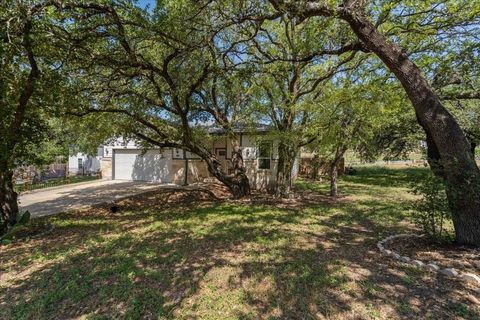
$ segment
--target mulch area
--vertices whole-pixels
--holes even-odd
[[[228,199],[231,195],[226,187],[218,183],[200,183],[182,187],[183,186],[173,187],[163,187],[159,193],[159,190],[154,190],[133,196],[120,200],[116,203],[120,210],[131,210],[138,209],[139,205],[142,207],[156,209],[165,209],[173,207],[177,207],[188,206],[193,204],[205,202],[220,201]],[[100,206],[108,206],[111,204],[104,204]]]
[[[290,199],[279,198],[271,194],[256,190],[252,190],[251,195],[242,199],[234,200],[230,192],[226,186],[220,183],[212,182],[207,183],[197,183],[185,186],[162,188],[160,192],[154,190],[127,198],[120,200],[116,203],[121,209],[137,209],[140,202],[145,206],[158,209],[163,209],[173,207],[185,206],[189,204],[198,203],[225,201],[257,205],[272,205],[281,208],[289,208],[304,207],[316,204],[323,203],[332,204],[336,202],[344,200],[342,197],[335,199],[325,195],[310,191],[299,191],[295,192],[295,197]],[[111,204],[103,204],[98,207],[107,207]]]
[[[454,268],[460,271],[465,272],[474,273],[480,275],[480,248],[461,246],[449,243],[444,244],[436,243],[424,238],[397,238],[387,244],[388,249],[393,250],[398,253],[423,262],[436,264],[442,268]]]

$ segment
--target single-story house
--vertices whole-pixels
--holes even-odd
[[[90,175],[95,174],[101,171],[101,156],[94,156],[83,153],[78,153],[73,155],[69,155],[68,162],[68,175]]]
[[[77,174],[81,167],[84,172],[101,171],[102,177],[116,180],[137,181],[147,181],[165,183],[180,184],[184,183],[186,162],[188,166],[187,178],[189,183],[202,182],[215,179],[208,171],[206,163],[195,154],[174,148],[154,149],[144,150],[134,141],[125,141],[120,138],[110,143],[100,146],[97,156],[87,156],[83,154],[77,154],[69,157],[70,174]],[[241,128],[235,130],[241,147],[247,174],[253,189],[268,189],[274,186],[278,159],[278,140],[269,140],[265,134],[267,130],[266,127],[260,127],[252,134]],[[212,143],[211,150],[221,162],[225,172],[231,172],[232,168],[231,159],[232,151],[232,144],[220,128],[210,128],[209,132],[216,137]],[[293,179],[298,175],[298,162],[297,160],[291,174]]]

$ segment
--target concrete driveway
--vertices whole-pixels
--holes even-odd
[[[145,192],[153,189],[160,188],[167,185],[163,184],[142,182],[137,182],[113,180],[98,180],[98,181],[68,185],[44,189],[36,190],[19,195],[19,202],[21,209],[30,211],[33,217],[37,217],[55,214],[69,210],[81,208],[118,199]]]

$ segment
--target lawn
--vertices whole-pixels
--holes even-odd
[[[415,231],[408,218],[411,196],[408,192],[409,181],[426,173],[425,169],[403,169],[361,168],[356,175],[343,177],[340,182],[341,198],[334,202],[327,196],[328,185],[320,182],[298,182],[297,189],[303,199],[285,201],[258,199],[243,201],[211,201],[206,195],[180,192],[154,192],[122,201],[119,212],[113,214],[102,207],[67,213],[34,221],[33,223],[49,222],[55,226],[54,231],[35,239],[0,246],[0,319],[108,319],[112,318],[143,319],[411,319],[480,319],[480,307],[469,302],[466,296],[477,294],[477,288],[399,263],[379,254],[375,246],[379,239],[398,232]]]

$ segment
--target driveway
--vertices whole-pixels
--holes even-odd
[[[21,209],[30,211],[33,217],[37,217],[55,214],[72,209],[77,209],[126,197],[145,192],[153,189],[160,188],[168,185],[155,183],[125,181],[113,180],[101,180],[92,182],[68,185],[32,191],[19,196],[19,202]]]

